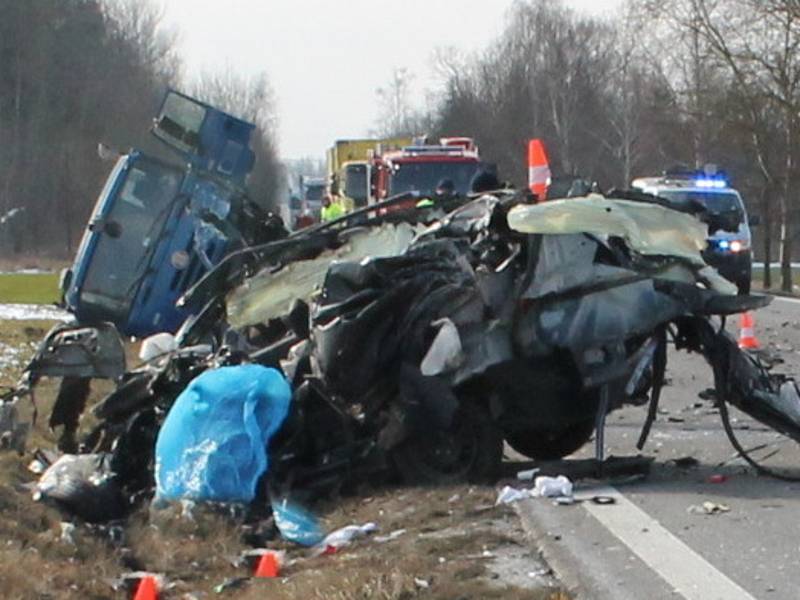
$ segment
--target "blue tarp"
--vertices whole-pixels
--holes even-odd
[[[240,365],[207,371],[194,379],[178,397],[167,415],[156,442],[156,498],[166,500],[189,499],[199,501],[250,502],[255,498],[257,481],[268,468],[267,448],[269,440],[279,429],[287,415],[291,398],[290,386],[279,371],[258,365]]]

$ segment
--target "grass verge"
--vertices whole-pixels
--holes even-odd
[[[55,273],[37,273],[33,274],[25,273],[5,273],[0,275],[0,303],[52,304],[58,301],[60,296],[58,286],[59,275]]]

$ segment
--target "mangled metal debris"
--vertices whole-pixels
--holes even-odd
[[[198,283],[194,292],[210,299],[203,310],[188,320],[172,342],[155,344],[148,363],[120,377],[117,390],[92,409],[100,423],[79,442],[88,456],[109,454],[115,477],[127,498],[149,498],[155,489],[155,441],[177,399],[190,391],[203,374],[248,363],[279,369],[291,387],[291,400],[269,445],[269,467],[259,470],[248,497],[232,494],[228,500],[284,499],[301,490],[307,499],[369,474],[394,471],[410,482],[488,481],[497,477],[504,440],[523,455],[540,460],[560,458],[585,444],[597,429],[597,458],[602,459],[605,414],[627,404],[650,404],[640,446],[655,415],[666,368],[668,336],[681,348],[704,355],[712,368],[717,396],[782,432],[800,441],[800,399],[794,381],[770,375],[717,324],[717,318],[767,305],[768,297],[740,295],[701,260],[706,227],[690,215],[662,206],[595,195],[528,206],[523,195],[503,194],[476,198],[424,228],[389,219],[374,207],[290,238],[233,254]],[[214,447],[217,459],[239,462],[234,445]],[[32,363],[31,382],[40,367],[56,373],[58,367],[39,358]],[[92,335],[76,334],[76,349],[91,348]],[[43,355],[59,357],[60,348],[47,346]],[[173,473],[182,469],[180,453],[175,454]],[[93,364],[89,354],[69,365]],[[111,373],[112,367],[98,363],[98,375]],[[86,377],[77,367],[63,375]]]
[[[368,257],[394,256],[405,251],[417,231],[412,225],[405,223],[394,225],[388,223],[378,227],[367,229],[356,228],[340,236],[343,245],[325,252],[312,259],[293,262],[281,268],[275,266],[267,267],[231,291],[226,297],[227,321],[232,327],[238,328],[263,322],[276,315],[288,312],[296,300],[308,301],[313,293],[322,283],[331,262],[357,262]]]

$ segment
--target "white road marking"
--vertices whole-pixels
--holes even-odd
[[[615,499],[616,503],[600,505],[587,501],[581,503],[584,508],[679,593],[688,600],[755,600],[755,598],[717,569],[658,522],[612,487],[604,486],[576,492],[576,499],[587,500],[595,496],[608,496]]]
[[[800,304],[800,299],[781,296],[773,296],[774,300],[777,300],[786,302],[791,303]]]

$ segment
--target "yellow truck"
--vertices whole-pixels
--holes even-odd
[[[327,173],[331,193],[340,196],[348,210],[365,206],[371,202],[371,159],[374,154],[380,154],[388,150],[401,148],[412,144],[412,137],[395,137],[397,138],[337,140],[327,152]]]

